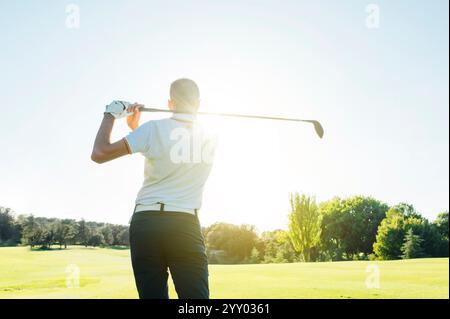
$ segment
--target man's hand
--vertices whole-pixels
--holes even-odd
[[[110,142],[110,138],[115,119],[127,117],[127,124],[132,130],[136,129],[139,125],[140,112],[139,109],[145,105],[136,103],[132,104],[124,101],[113,101],[112,103],[106,106],[106,111],[96,137],[91,157],[92,160],[98,163],[103,163],[131,153],[131,151],[125,138],[113,143]]]
[[[106,106],[105,114],[110,114],[116,119],[122,118],[127,116],[128,115],[126,110],[127,108],[130,104],[129,102],[116,100]]]
[[[141,115],[140,108],[143,107],[144,107],[144,105],[136,103],[135,103],[128,106],[127,111],[130,115],[127,116],[127,123],[131,130],[134,130],[139,127],[140,113]]]

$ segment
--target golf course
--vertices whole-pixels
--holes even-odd
[[[359,261],[312,263],[223,265],[209,265],[211,298],[449,298],[449,258],[434,258],[391,261]],[[65,250],[31,250],[27,247],[10,247],[0,248],[0,298],[138,298],[136,290],[130,260],[130,251],[126,249],[98,248],[86,248],[78,246],[71,246]],[[373,275],[374,268],[379,276],[379,285],[375,287],[367,287],[367,278]],[[170,280],[170,298],[176,298],[176,293]]]

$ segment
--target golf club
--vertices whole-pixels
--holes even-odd
[[[205,112],[197,112],[202,115],[219,116],[229,117],[250,118],[270,120],[290,121],[312,123],[317,134],[321,139],[324,134],[324,130],[322,126],[318,121],[314,120],[308,120],[292,118],[274,117],[254,115],[240,114],[223,113]],[[144,108],[140,108],[140,112],[166,112],[173,113],[173,111],[167,109],[151,108]]]

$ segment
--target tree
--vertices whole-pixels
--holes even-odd
[[[102,245],[105,243],[103,234],[99,230],[95,229],[94,230],[90,232],[90,235],[88,239],[88,245],[95,247]]]
[[[372,253],[378,227],[386,215],[388,209],[388,205],[370,197],[354,196],[346,199],[341,199],[337,197],[320,205],[320,213],[322,217],[321,230],[321,246],[322,254],[327,256],[330,260],[340,260],[344,258],[353,259],[358,255],[362,254],[367,256]]]
[[[402,202],[392,207],[392,209],[402,213],[402,215],[406,217],[407,218],[413,218],[420,219],[422,218],[421,214],[417,212],[412,204],[410,204]]]
[[[14,245],[20,242],[20,238],[21,236],[19,227],[15,220],[12,209],[0,206],[0,245],[4,244],[5,245]]]
[[[32,248],[37,245],[38,245],[42,242],[43,232],[42,228],[36,221],[33,215],[31,215],[27,217],[26,218],[23,225],[23,238],[24,244],[28,244]]]
[[[343,207],[345,216],[344,221],[349,225],[349,233],[346,234],[345,241],[345,253],[352,259],[357,254],[363,254],[367,255],[373,252],[373,243],[375,242],[377,230],[381,222],[385,217],[388,209],[387,205],[377,200],[370,197],[356,196],[343,200]]]
[[[54,238],[55,242],[59,244],[61,249],[64,244],[64,248],[67,248],[67,244],[75,240],[76,235],[76,231],[72,221],[70,220],[57,220],[53,225]]]
[[[401,249],[402,253],[402,258],[405,259],[419,258],[423,256],[423,251],[422,246],[423,240],[419,235],[415,235],[412,228],[410,228],[406,234],[404,243]]]
[[[216,223],[206,228],[205,233],[206,241],[208,249],[219,250],[224,250],[229,258],[229,262],[242,262],[250,257],[251,252],[257,240],[257,235],[253,226],[249,225],[240,225],[240,226],[224,223]]]
[[[439,235],[440,239],[439,241],[438,248],[437,257],[448,257],[449,255],[449,212],[447,211],[439,214],[433,224],[435,226],[436,230]]]
[[[113,245],[114,241],[113,232],[111,226],[107,224],[99,229],[102,235],[103,235],[104,243],[104,244],[109,246],[112,245]]]
[[[289,215],[289,236],[296,251],[302,253],[305,261],[308,262],[311,260],[311,249],[319,244],[321,228],[320,227],[321,219],[318,208],[314,198],[296,193],[297,194],[291,194],[290,202],[291,206],[291,212]]]
[[[442,238],[446,238],[448,242],[449,236],[449,212],[447,211],[439,214],[438,214],[437,218],[434,222],[434,225],[436,225],[438,231]]]
[[[57,220],[52,226],[54,233],[54,237],[55,243],[58,243],[61,249],[63,244],[64,246],[64,226],[60,220]]]
[[[259,255],[261,262],[266,263],[282,263],[299,261],[301,260],[299,255],[295,250],[289,235],[288,231],[282,230],[276,230],[272,231],[267,231],[262,233],[260,240],[257,241],[255,248],[259,251]]]
[[[261,258],[259,250],[255,247],[253,247],[253,248],[250,255],[249,262],[252,263],[256,264],[261,262],[262,258]]]
[[[124,227],[124,229],[122,229],[118,236],[117,245],[121,245],[128,246],[130,245],[129,238],[129,229],[128,227]]]
[[[415,229],[418,233],[427,229],[427,221],[412,209],[406,212],[402,209],[398,209],[398,206],[394,206],[388,211],[385,219],[380,224],[374,245],[374,252],[378,259],[384,260],[397,259],[401,258],[402,254],[402,247],[407,233],[410,228]],[[412,207],[410,204],[408,207]]]
[[[9,246],[21,243],[29,245],[33,248],[36,246],[41,246],[41,248],[51,248],[52,244],[57,244],[66,248],[68,244],[81,244],[87,246],[91,242],[112,245],[129,245],[129,239],[128,226],[107,224],[94,222],[87,222],[83,220],[78,222],[71,219],[63,219],[40,217],[35,217],[32,215],[14,215],[12,209],[0,206],[0,246]],[[98,237],[94,240],[90,240],[94,235]],[[98,236],[97,231],[101,232],[102,236]]]
[[[75,220],[69,219],[63,219],[62,222],[64,226],[64,233],[63,231],[64,239],[64,245],[66,249],[68,244],[74,244],[76,240],[77,232],[77,224]]]
[[[50,249],[54,241],[54,231],[50,225],[48,224],[42,224],[40,225],[42,232],[39,244],[41,245],[41,249]]]
[[[343,202],[340,198],[336,197],[320,204],[319,209],[322,218],[321,225],[321,230],[320,249],[326,260],[342,260],[346,244],[348,229],[347,230],[348,225],[343,207]]]
[[[124,233],[124,231],[128,231],[128,226],[116,225],[107,225],[111,228],[113,240],[114,241],[110,244],[113,245],[126,245],[122,236]],[[126,239],[126,243],[127,242],[130,240]]]
[[[412,228],[415,234],[420,236],[423,241],[422,245],[423,253],[423,257],[444,257],[448,256],[448,243],[446,246],[445,243],[449,241],[442,237],[436,225],[430,222],[426,219],[422,217],[422,222],[412,225]]]
[[[77,226],[78,226],[76,238],[77,238],[77,242],[87,247],[89,243],[89,241],[91,234],[90,235],[90,230],[84,219],[83,219],[79,221]]]

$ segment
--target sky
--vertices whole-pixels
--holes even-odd
[[[106,104],[117,98],[165,108],[171,81],[181,77],[193,78],[201,88],[201,110],[318,119],[325,128],[325,137],[319,140],[310,126],[295,123],[234,119],[202,118],[220,131],[219,147],[209,181],[206,186],[200,220],[204,226],[219,221],[255,225],[260,231],[287,227],[290,191],[314,195],[317,201],[356,195],[372,196],[390,205],[406,201],[431,220],[449,207],[449,42],[448,1],[376,0],[264,1],[74,1],[0,1],[0,95],[2,102],[0,120],[0,205],[12,208],[19,214],[81,219],[127,224],[131,216],[135,198],[143,179],[143,156],[128,156],[103,165],[94,164],[90,159],[93,142]],[[124,120],[115,123],[113,138],[120,139],[129,132]],[[162,118],[168,115],[143,114],[142,121]]]

